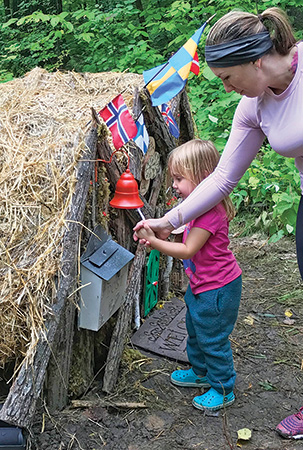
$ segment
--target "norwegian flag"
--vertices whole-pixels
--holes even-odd
[[[176,138],[178,138],[180,133],[178,127],[178,126],[168,105],[165,103],[164,102],[161,106],[161,113],[164,119],[164,120],[168,127],[172,135]]]
[[[190,71],[192,72],[196,75],[200,74],[199,73],[200,68],[199,63],[198,55],[197,51],[196,51],[193,59]]]
[[[99,111],[99,114],[103,119],[110,130],[112,134],[114,147],[118,149],[121,147],[131,139],[136,136],[137,132],[137,127],[128,110],[121,93],[109,103],[105,107]]]

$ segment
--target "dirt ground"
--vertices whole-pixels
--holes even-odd
[[[232,247],[243,270],[243,292],[238,321],[231,338],[237,375],[235,390],[236,402],[225,411],[210,415],[193,408],[191,402],[193,397],[202,393],[197,388],[177,388],[169,382],[169,374],[178,367],[185,367],[179,363],[149,354],[145,354],[129,347],[122,365],[118,386],[112,395],[105,397],[98,382],[84,400],[91,402],[89,408],[70,408],[51,416],[45,408],[37,413],[33,429],[32,448],[46,450],[175,450],[179,449],[220,450],[240,448],[250,450],[303,450],[303,441],[291,441],[280,438],[274,430],[282,418],[298,410],[303,403],[303,292],[296,261],[294,240],[284,239],[275,244],[268,244],[257,237],[232,239]],[[252,436],[249,441],[237,441],[237,431],[243,428],[251,429]],[[119,407],[119,402],[136,403],[127,407]]]

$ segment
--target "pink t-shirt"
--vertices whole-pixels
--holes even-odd
[[[287,157],[295,159],[295,163],[300,172],[302,195],[303,193],[303,54],[303,41],[296,45],[298,49],[298,64],[295,75],[286,90],[277,96],[269,87],[261,96],[253,98],[242,97],[235,113],[230,136],[215,171],[199,184],[191,194],[179,205],[166,214],[167,219],[176,228],[203,214],[217,204],[233,190],[257,154],[266,136],[270,144],[276,152]]]
[[[191,288],[193,293],[196,294],[222,287],[234,280],[241,275],[242,271],[238,265],[234,255],[228,247],[230,242],[228,237],[229,225],[224,207],[221,202],[205,214],[187,224],[183,236],[183,242],[185,242],[189,231],[194,227],[205,229],[211,233],[211,235],[203,247],[189,260],[183,260],[185,271],[189,278]]]

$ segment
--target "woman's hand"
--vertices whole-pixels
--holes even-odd
[[[138,222],[134,228],[133,227],[134,232],[135,232],[133,236],[135,241],[139,240],[140,244],[146,244],[146,240],[142,239],[142,240],[137,236],[136,232],[142,228],[146,225],[152,230],[159,239],[165,239],[170,235],[172,230],[174,229],[168,220],[164,217],[157,219],[150,219]]]

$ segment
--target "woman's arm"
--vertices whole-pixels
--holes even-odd
[[[234,118],[231,133],[218,165],[214,172],[210,175],[201,183],[196,188],[182,203],[167,213],[164,217],[165,221],[169,221],[174,228],[186,223],[203,214],[216,205],[233,190],[246,171],[257,154],[265,137],[259,126],[257,114],[257,99],[252,99],[243,97],[238,106]]]
[[[190,231],[186,239],[186,243],[165,241],[156,237],[154,233],[151,228],[146,225],[143,226],[145,227],[140,229],[136,232],[139,239],[145,240],[149,242],[152,248],[158,250],[166,255],[181,259],[190,259],[194,255],[202,248],[209,238],[211,234],[210,232],[201,228],[193,227]]]
[[[182,203],[170,211],[160,219],[151,219],[139,222],[134,229],[136,232],[145,223],[150,226],[159,238],[164,239],[169,236],[172,230],[186,223],[203,214],[222,201],[235,187],[257,154],[265,137],[259,125],[259,120],[257,112],[258,99],[243,97],[238,106],[233,121],[231,133],[216,170],[201,183],[197,187]]]

